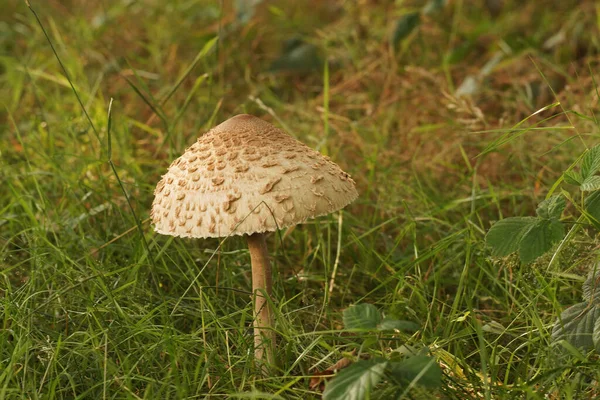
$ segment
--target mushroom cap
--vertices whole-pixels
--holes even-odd
[[[167,235],[200,238],[261,233],[302,223],[307,219],[330,213],[345,207],[358,196],[353,179],[327,157],[303,144],[269,123],[251,115],[237,115],[215,127],[202,136],[178,158],[171,165],[156,187],[151,216],[156,232]]]

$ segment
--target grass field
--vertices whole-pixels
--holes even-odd
[[[0,398],[5,399],[134,399],[235,398],[310,399],[322,396],[309,378],[345,357],[395,357],[423,349],[438,360],[444,374],[439,388],[399,387],[381,381],[370,398],[592,399],[600,395],[600,359],[597,353],[563,352],[550,339],[553,324],[564,308],[581,301],[581,286],[591,264],[600,260],[598,231],[586,224],[569,238],[568,244],[524,265],[515,255],[493,259],[484,238],[492,223],[506,217],[535,215],[536,205],[552,192],[574,196],[561,218],[570,229],[579,220],[578,191],[561,181],[564,173],[600,138],[600,6],[595,1],[430,1],[284,1],[132,0],[88,1],[28,0],[1,0],[0,31]],[[170,163],[209,128],[238,113],[250,113],[267,120],[330,157],[356,180],[360,198],[342,211],[269,236],[268,245],[274,262],[274,300],[278,336],[277,367],[266,377],[254,364],[249,256],[243,239],[184,240],[155,234],[148,218],[155,186]],[[342,311],[357,303],[371,303],[388,316],[418,324],[419,331],[385,334],[343,332]]]

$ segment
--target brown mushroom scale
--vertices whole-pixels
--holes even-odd
[[[332,161],[265,121],[250,115],[238,115],[220,124],[202,136],[178,158],[171,165],[156,187],[151,216],[156,232],[167,235],[198,238],[221,237],[232,235],[248,235],[248,242],[252,258],[254,294],[271,294],[270,269],[263,233],[298,224],[308,219],[333,212],[344,207],[357,197],[355,182]],[[262,339],[265,335],[274,343],[274,334],[261,331],[261,327],[271,328],[272,315],[263,295],[256,299],[256,358],[263,358]],[[269,361],[272,362],[272,350],[267,349]]]

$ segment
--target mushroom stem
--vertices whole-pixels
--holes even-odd
[[[265,359],[270,364],[274,364],[275,332],[273,329],[273,317],[271,308],[267,297],[271,297],[272,287],[272,280],[271,267],[264,233],[255,233],[247,236],[247,241],[251,258],[255,316],[254,325],[255,358],[261,361]]]

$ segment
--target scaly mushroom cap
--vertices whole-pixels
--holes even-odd
[[[156,187],[151,216],[156,232],[176,236],[201,238],[258,233],[275,230],[300,223],[307,219],[333,212],[344,207],[357,197],[355,182],[332,161],[265,121],[250,115],[238,115],[215,127],[201,137],[178,158],[171,165]]]

